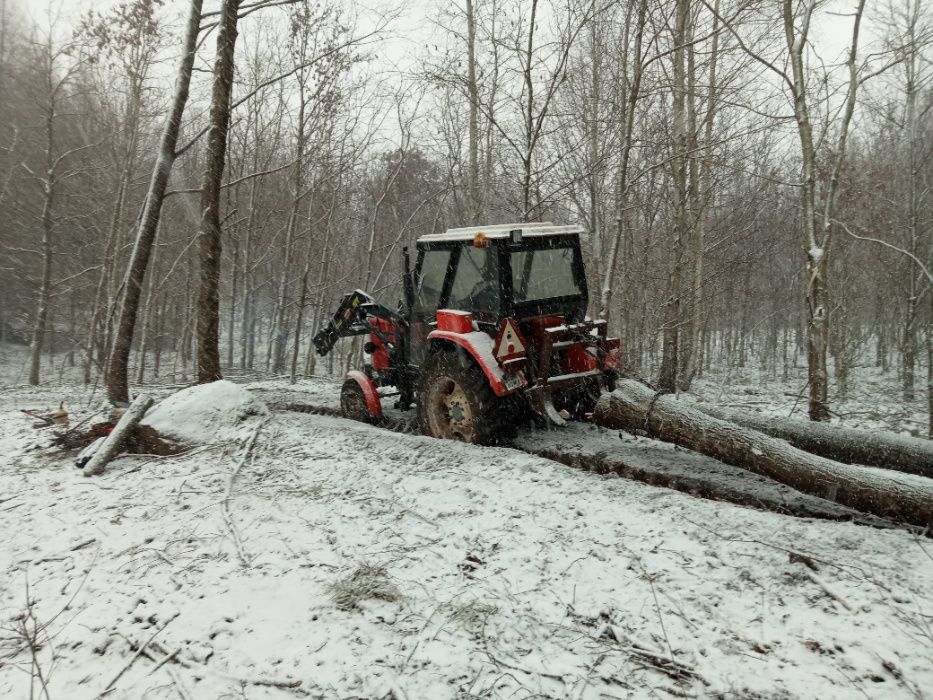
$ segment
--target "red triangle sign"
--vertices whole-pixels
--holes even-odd
[[[494,346],[494,354],[498,361],[502,362],[524,356],[526,349],[525,341],[512,318],[507,318],[500,327]]]

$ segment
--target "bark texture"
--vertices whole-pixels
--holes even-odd
[[[221,182],[224,170],[230,113],[230,102],[234,72],[234,56],[240,0],[223,0],[219,25],[213,85],[205,171],[201,193],[201,209],[202,215],[199,236],[200,282],[198,296],[197,341],[197,382],[208,383],[221,379],[219,344],[219,284],[222,247],[221,236],[220,207]]]
[[[786,441],[796,448],[840,462],[880,467],[933,478],[933,444],[928,440],[843,427],[827,424],[764,416],[710,407],[702,407],[703,412],[721,420],[729,421]]]
[[[165,193],[176,155],[176,146],[182,118],[189,94],[190,81],[195,57],[201,16],[202,0],[192,0],[186,30],[184,51],[176,80],[174,99],[162,133],[160,148],[127,270],[120,307],[117,331],[109,357],[107,372],[107,391],[109,400],[116,404],[128,403],[128,364],[139,307],[142,288],[155,238]]]
[[[798,490],[872,514],[923,527],[933,525],[933,482],[927,484],[914,477],[889,478],[869,468],[847,465],[802,451],[777,438],[712,417],[696,409],[685,406],[671,396],[660,395],[650,388],[633,380],[623,380],[618,383],[616,391],[601,398],[594,413],[593,421],[605,427],[644,430],[653,437],[678,444],[731,464],[779,481]]]
[[[102,474],[108,462],[114,458],[153,402],[152,397],[144,394],[137,396],[100,447],[83,469],[84,476],[88,477]]]

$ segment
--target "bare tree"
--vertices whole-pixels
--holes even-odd
[[[866,0],[858,0],[853,14],[852,33],[845,63],[847,75],[845,96],[835,130],[835,140],[826,177],[817,168],[817,144],[830,138],[828,132],[815,137],[813,111],[819,87],[813,85],[806,63],[812,21],[819,4],[819,0],[781,0],[781,21],[789,72],[776,62],[766,58],[743,40],[732,22],[715,13],[744,50],[780,78],[792,101],[800,151],[800,200],[801,236],[806,257],[807,285],[807,343],[809,394],[809,414],[812,421],[829,419],[828,398],[828,377],[826,365],[830,317],[830,300],[827,282],[829,244],[834,228],[832,222],[835,214],[840,174],[845,160],[850,126],[855,109],[859,86],[872,74],[860,76],[858,59],[861,24]],[[704,0],[708,9],[716,11]]]
[[[198,292],[197,342],[197,379],[201,384],[221,379],[219,345],[219,289],[222,243],[221,239],[220,198],[222,179],[224,172],[234,70],[234,56],[240,0],[224,0],[220,12],[214,73],[205,170],[201,190],[201,223],[198,235],[200,268],[200,280]]]
[[[630,55],[627,44],[623,46],[623,58],[621,68],[623,87],[619,123],[621,135],[619,142],[619,158],[616,179],[616,225],[614,235],[610,242],[597,312],[600,318],[608,318],[615,282],[620,248],[624,239],[629,197],[630,178],[629,167],[632,159],[634,124],[637,105],[642,96],[642,83],[647,65],[645,53],[644,38],[648,12],[648,0],[640,0],[636,10],[626,15],[625,34],[632,36],[632,47]]]
[[[145,85],[160,45],[160,30],[154,13],[161,0],[134,0],[103,15],[90,12],[79,25],[78,33],[89,41],[84,50],[90,62],[104,65],[99,81],[110,89],[99,91],[106,96],[116,84],[127,97],[116,105],[113,143],[114,161],[112,170],[116,173],[115,194],[107,232],[106,245],[91,312],[91,320],[85,349],[84,382],[90,382],[96,354],[98,362],[104,362],[111,343],[114,285],[116,280],[117,250],[122,243],[124,221],[131,187],[139,155],[139,143],[142,136]],[[106,309],[112,310],[104,319]]]
[[[59,131],[59,124],[63,117],[64,107],[69,97],[68,89],[81,63],[70,58],[71,44],[57,42],[54,36],[56,23],[50,14],[47,33],[41,41],[33,42],[38,70],[35,84],[24,87],[33,93],[42,115],[43,153],[42,171],[36,174],[24,164],[33,180],[38,184],[42,192],[40,221],[41,231],[40,241],[41,273],[32,333],[28,382],[36,386],[40,380],[41,357],[48,324],[53,283],[53,260],[55,253],[54,238],[58,217],[56,210],[60,184],[69,174],[63,170],[72,156],[86,148],[86,144],[68,148],[62,145],[66,141]]]
[[[668,294],[665,305],[662,346],[662,358],[659,372],[658,391],[673,392],[677,387],[677,373],[679,369],[681,285],[684,240],[688,234],[688,160],[686,47],[690,17],[688,0],[677,0],[673,33],[673,68],[672,105],[673,151],[671,159],[674,217],[669,261]]]
[[[173,100],[164,125],[158,154],[154,167],[124,281],[117,328],[107,367],[107,390],[109,400],[114,403],[129,403],[128,364],[139,308],[141,292],[158,226],[163,201],[176,155],[176,146],[182,118],[188,97],[201,20],[202,0],[191,0],[183,45],[183,51],[176,79]]]
[[[476,20],[473,0],[465,0],[465,9],[467,28],[467,89],[469,101],[468,182],[468,214],[469,224],[479,224],[483,207],[482,202],[479,163],[479,93],[477,78],[476,35]]]

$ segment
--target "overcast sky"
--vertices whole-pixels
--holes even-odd
[[[395,28],[395,40],[409,46],[421,44],[428,40],[433,27],[431,20],[437,15],[440,8],[450,4],[450,0],[406,0],[400,4],[404,7],[402,19]],[[851,17],[822,13],[815,26],[813,40],[825,59],[832,60],[840,57],[847,47],[851,34]],[[59,10],[64,23],[71,23],[91,9],[103,13],[121,0],[20,0],[21,4],[37,19],[44,18],[50,7]],[[835,0],[829,8],[834,11],[844,14],[855,3],[848,0]],[[188,3],[181,0],[166,0],[166,8],[173,8],[180,17],[184,12]],[[869,0],[866,16],[870,17],[881,9],[884,3]],[[205,10],[214,9],[220,0],[205,0]],[[357,8],[363,8],[365,3],[352,3]],[[872,22],[867,27],[871,33]]]

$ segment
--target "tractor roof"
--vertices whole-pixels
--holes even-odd
[[[476,235],[482,233],[487,239],[501,239],[508,238],[511,230],[522,229],[522,237],[541,237],[576,234],[583,234],[585,229],[575,225],[555,225],[551,222],[525,222],[517,223],[499,224],[449,229],[443,233],[428,234],[420,237],[418,243],[454,242],[459,241],[472,241]]]

